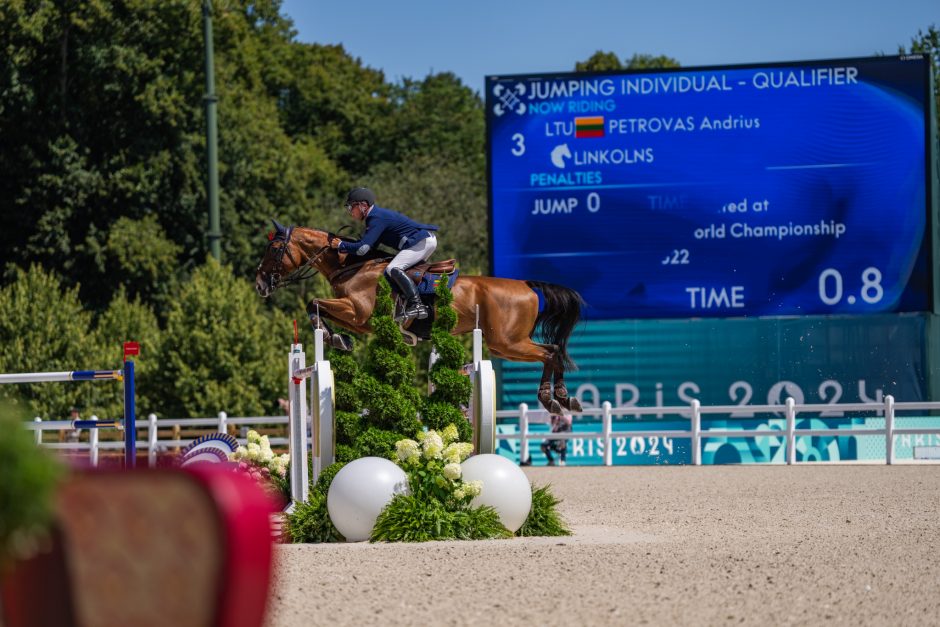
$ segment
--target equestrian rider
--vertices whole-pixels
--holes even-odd
[[[398,251],[385,270],[386,277],[395,284],[406,300],[403,319],[417,318],[422,319],[429,317],[427,309],[421,301],[415,286],[405,271],[415,265],[428,259],[436,249],[437,241],[433,232],[439,229],[434,225],[417,223],[401,213],[375,205],[375,193],[364,187],[357,187],[349,192],[344,207],[354,219],[365,222],[366,228],[359,241],[347,242],[335,237],[330,243],[331,247],[341,252],[361,256],[366,254],[379,243]]]

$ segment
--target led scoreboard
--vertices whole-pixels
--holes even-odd
[[[926,57],[910,56],[632,73],[583,73],[487,77],[486,90],[492,267],[495,276],[548,281],[577,289],[586,299],[585,317],[598,319],[759,316],[925,311],[932,306],[931,282],[930,69]]]

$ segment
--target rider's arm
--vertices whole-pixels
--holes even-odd
[[[367,227],[360,240],[355,242],[342,242],[338,249],[341,252],[349,253],[361,256],[367,254],[370,250],[374,248],[384,229],[385,228],[376,221],[367,225]]]

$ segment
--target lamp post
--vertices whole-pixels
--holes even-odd
[[[211,0],[203,0],[202,7],[204,33],[206,92],[204,100],[206,117],[207,163],[207,192],[209,215],[209,229],[207,233],[210,253],[217,260],[221,260],[221,235],[219,207],[218,160],[217,150],[218,146],[217,127],[217,97],[215,93],[214,68],[214,56],[211,11]]]

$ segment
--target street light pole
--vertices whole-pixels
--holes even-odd
[[[219,207],[217,111],[217,97],[215,93],[213,37],[211,15],[211,0],[203,0],[202,8],[204,32],[205,60],[206,94],[204,99],[206,118],[207,164],[207,191],[209,215],[209,229],[207,233],[210,253],[217,260],[221,260],[221,233]]]

